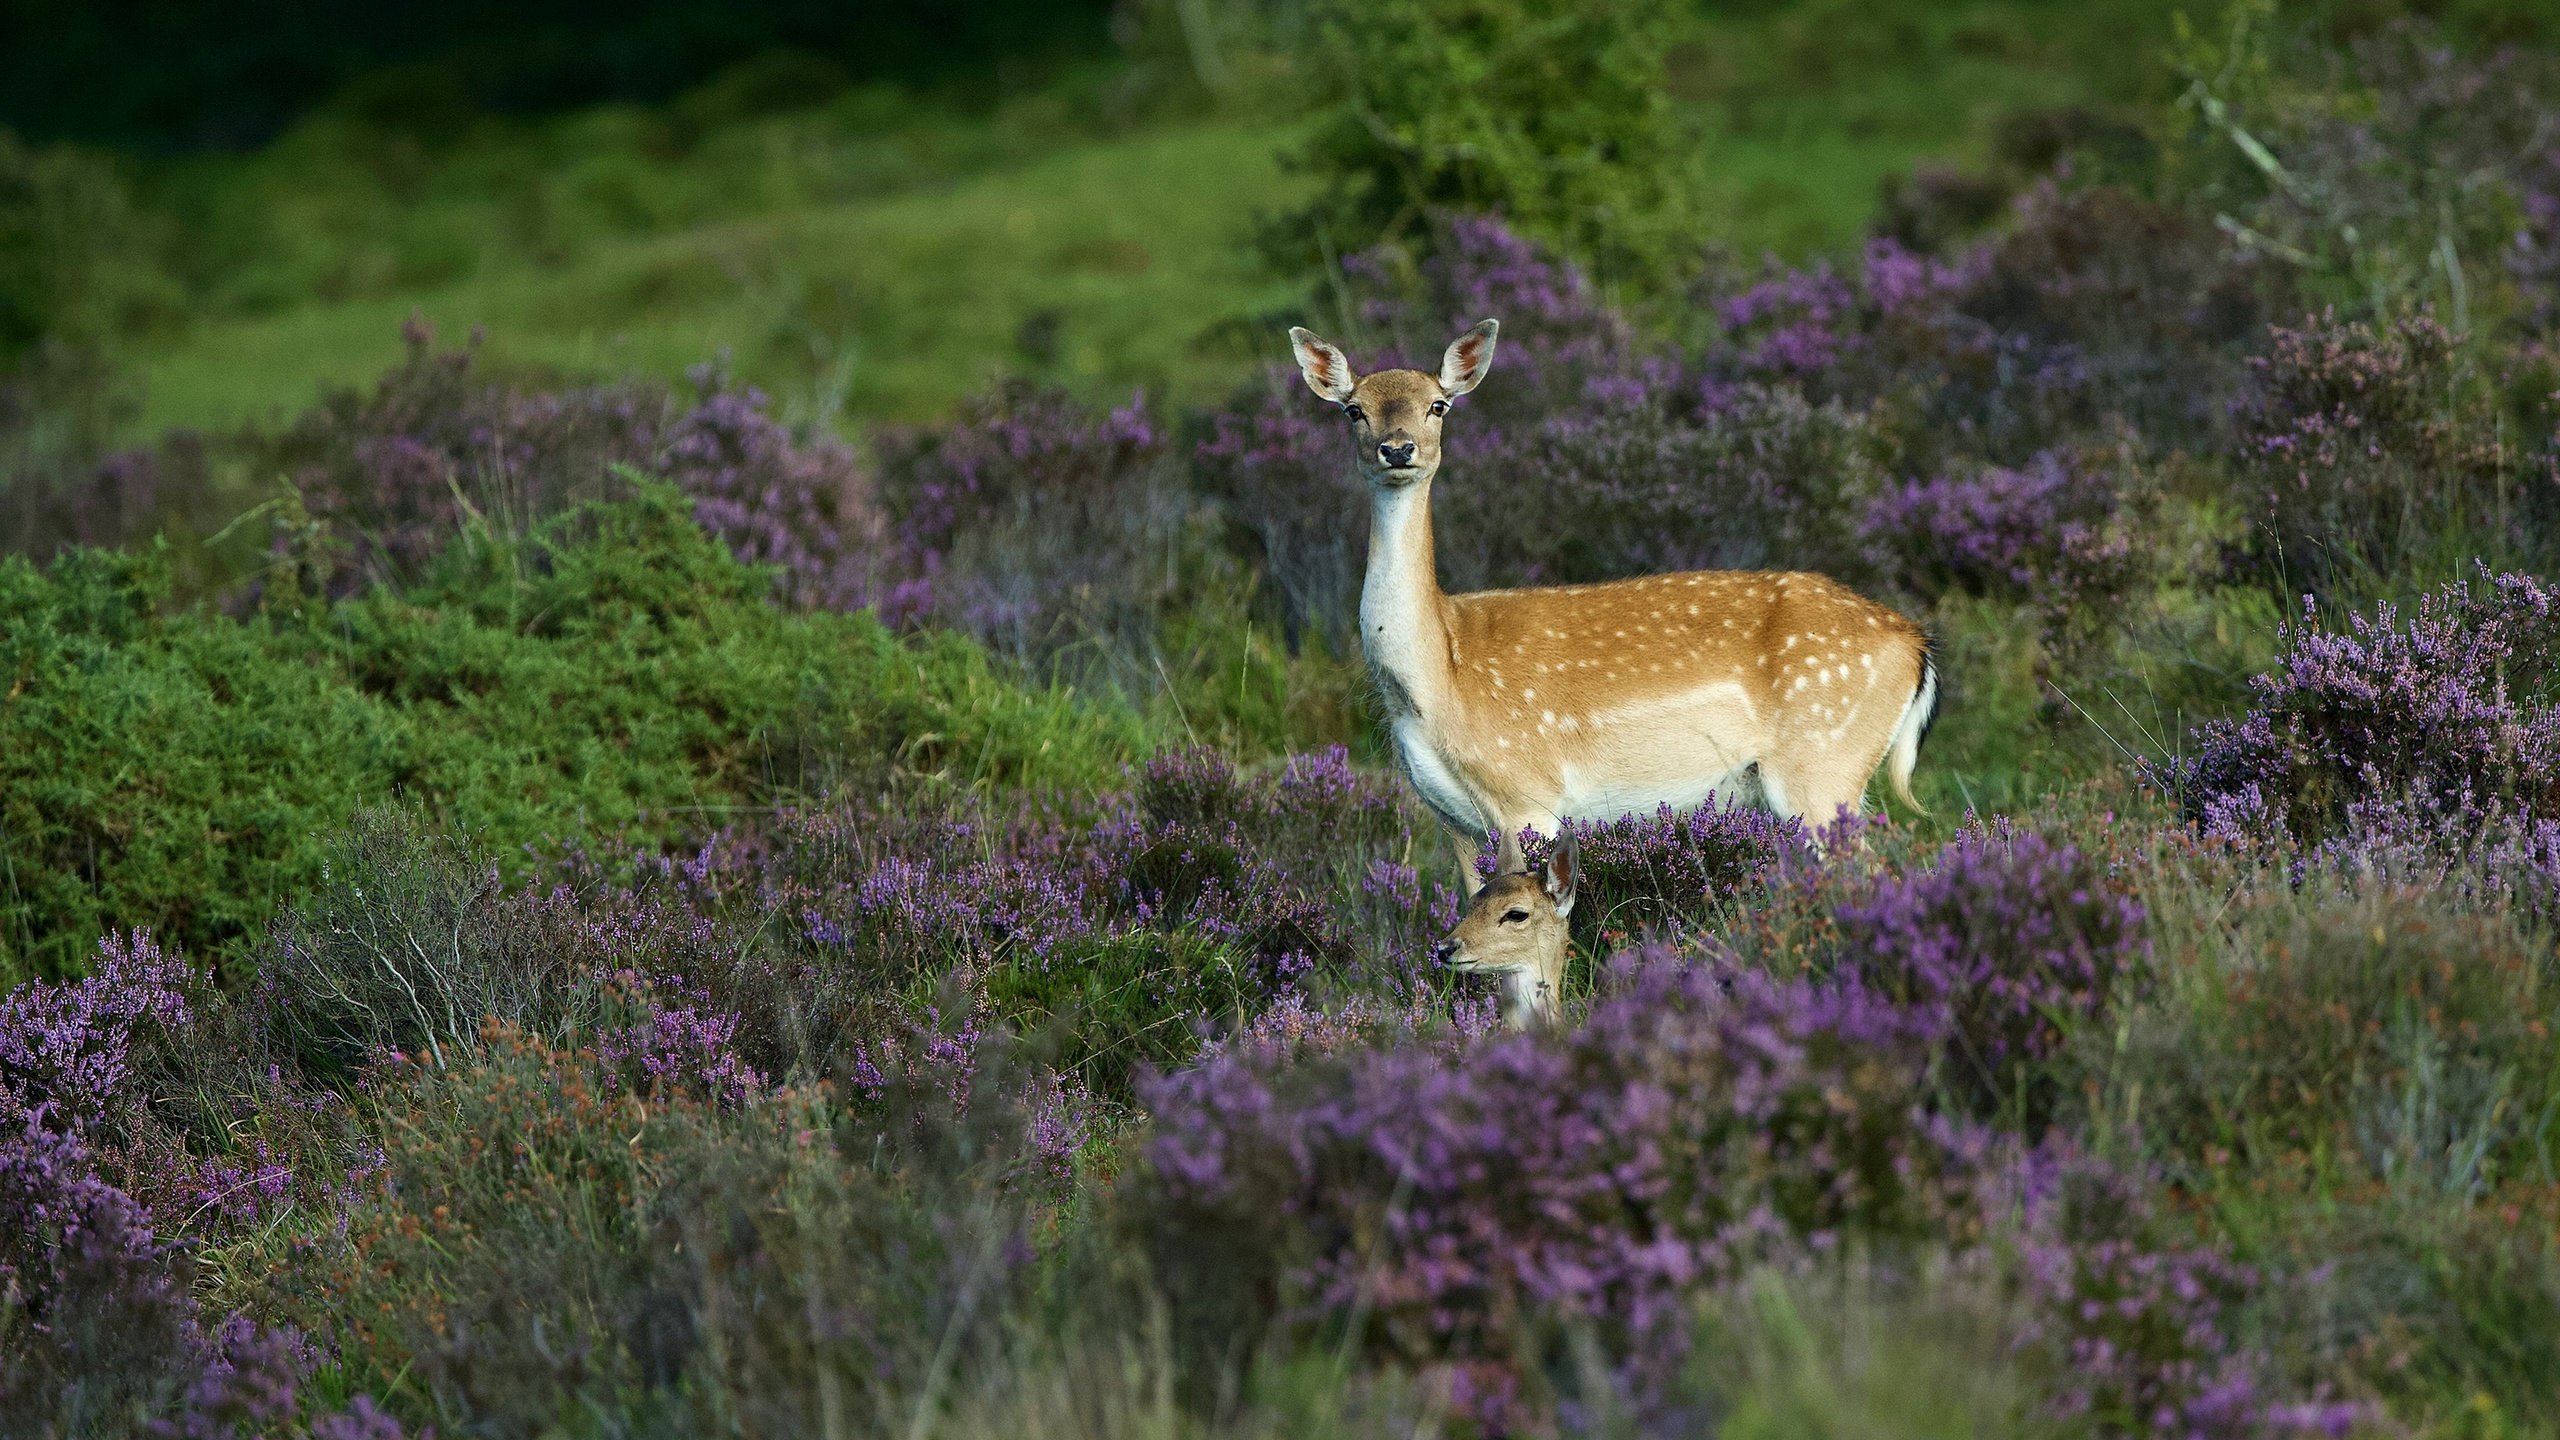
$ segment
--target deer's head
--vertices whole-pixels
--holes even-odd
[[[1448,345],[1438,374],[1395,368],[1357,377],[1343,351],[1304,328],[1291,328],[1290,337],[1304,380],[1317,395],[1339,407],[1350,422],[1357,464],[1373,485],[1393,489],[1428,480],[1440,466],[1442,426],[1452,399],[1476,387],[1488,372],[1498,329],[1497,321],[1487,318]]]
[[[1451,932],[1433,947],[1434,957],[1452,971],[1499,976],[1503,983],[1500,1001],[1502,1018],[1513,1030],[1553,1021],[1560,999],[1569,941],[1567,920],[1573,907],[1579,875],[1578,846],[1569,832],[1558,842],[1547,863],[1528,872],[1500,875],[1485,884]]]

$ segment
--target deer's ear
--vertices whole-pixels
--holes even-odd
[[[1578,842],[1570,830],[1566,830],[1557,842],[1541,875],[1543,887],[1560,916],[1569,916],[1575,900],[1580,876]]]
[[[1498,331],[1498,321],[1489,318],[1479,323],[1450,344],[1445,353],[1439,376],[1440,387],[1448,396],[1463,395],[1480,384],[1489,370]]]
[[[1337,404],[1349,401],[1356,384],[1356,378],[1347,357],[1338,348],[1302,327],[1293,327],[1289,332],[1293,350],[1306,383],[1318,396]]]

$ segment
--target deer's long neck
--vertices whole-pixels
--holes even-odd
[[[1497,999],[1497,1012],[1506,1027],[1513,1030],[1526,1030],[1552,1024],[1556,1017],[1560,974],[1551,976],[1545,966],[1505,973]]]
[[[1383,681],[1393,681],[1404,693],[1386,695],[1390,710],[1433,706],[1450,692],[1452,681],[1446,599],[1438,583],[1431,525],[1428,480],[1393,490],[1374,487],[1368,559],[1360,605],[1362,649]]]

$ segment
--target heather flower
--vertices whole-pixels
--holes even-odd
[[[1164,448],[1141,395],[1099,414],[1061,392],[1016,384],[982,398],[949,426],[890,434],[883,441],[883,495],[892,517],[875,605],[890,623],[933,622],[963,631],[1023,660],[1043,660],[1092,635],[1126,636],[1144,628],[1182,580],[1182,552],[1197,546],[1196,504],[1162,463]]]
[[[2281,634],[2276,669],[2253,678],[2249,712],[2199,729],[2194,756],[2164,768],[2160,776],[2209,835],[2241,842],[2289,841],[2311,846],[2363,829],[2365,816],[2390,812],[2389,830],[2410,837],[2415,806],[2448,835],[2478,835],[2493,822],[2527,825],[2560,818],[2560,724],[2552,698],[2560,624],[2549,589],[2532,577],[2484,570],[2471,584],[2448,585],[2422,598],[2406,621],[2391,605],[2348,616],[2344,631],[2325,627],[2315,604]]]
[[[85,1337],[182,1352],[192,1339],[192,1303],[169,1246],[155,1237],[142,1212],[124,1193],[98,1178],[89,1149],[76,1135],[53,1126],[42,1107],[15,1120],[0,1141],[0,1330],[18,1330],[48,1347],[77,1345]]]
[[[235,1314],[207,1330],[193,1297],[183,1251],[155,1235],[140,1205],[100,1177],[84,1140],[49,1121],[40,1109],[0,1134],[0,1414],[37,1426],[40,1433],[86,1434],[144,1419],[149,1434],[183,1437],[289,1433],[308,1422],[316,1436],[353,1435],[389,1440],[403,1432],[363,1399],[344,1418],[371,1428],[348,1431],[306,1411],[300,1389],[317,1362],[312,1346],[290,1328],[267,1328]]]
[[[228,1318],[209,1339],[203,1371],[188,1388],[176,1413],[153,1424],[150,1434],[175,1440],[226,1440],[238,1434],[270,1434],[285,1430],[298,1417],[301,1385],[321,1359],[301,1334],[289,1328],[264,1329],[241,1315]]]
[[[780,598],[811,608],[853,609],[870,601],[881,521],[873,503],[871,478],[851,449],[824,434],[800,437],[773,417],[767,397],[755,388],[732,389],[716,366],[701,366],[688,373],[698,394],[691,406],[676,414],[643,467],[674,483],[693,503],[695,520],[744,560],[775,567]]]
[[[410,579],[461,530],[478,522],[521,531],[578,503],[614,494],[618,468],[656,475],[673,483],[692,501],[697,521],[746,560],[774,566],[779,597],[798,604],[850,608],[869,599],[869,565],[881,529],[869,473],[849,447],[823,436],[797,436],[771,417],[762,393],[732,387],[716,365],[693,370],[694,396],[689,405],[650,385],[625,384],[541,392],[515,389],[476,377],[474,348],[439,353],[429,329],[414,320],[403,329],[409,356],[369,393],[339,391],[272,438],[246,435],[228,443],[261,470],[284,475],[329,542],[319,547],[328,569],[315,578],[332,593],[347,593],[366,581]],[[310,549],[312,537],[279,536],[278,544]]]
[[[2208,224],[2105,186],[2069,190],[2040,183],[2018,199],[2013,225],[1949,260],[1923,256],[1883,237],[1871,243],[1854,272],[1778,268],[1709,298],[1724,329],[1723,344],[1710,356],[1703,390],[1711,403],[1745,381],[1776,385],[1866,410],[1904,448],[1903,465],[1921,470],[1953,469],[1958,453],[2014,466],[2077,435],[2121,420],[2162,450],[2217,436],[2241,357],[2260,334],[2262,275]]]
[[[648,980],[626,969],[604,981],[610,999],[596,1050],[610,1087],[622,1076],[635,1075],[651,1090],[702,1094],[731,1106],[742,1105],[763,1086],[763,1078],[741,1060],[734,1046],[741,1021],[714,1008],[707,991],[686,985],[681,975]]]
[[[2144,1191],[2133,1179],[2050,1141],[2010,1162],[2008,1177],[1983,1189],[2004,1191],[2029,1316],[2013,1343],[2050,1373],[2052,1417],[2094,1427],[2099,1434],[2195,1437],[2210,1440],[2278,1434],[2339,1437],[2371,1418],[2370,1407],[2272,1395],[2269,1366],[2234,1335],[2236,1312],[2264,1289],[2263,1277],[2213,1244],[2164,1241]]]
[[[1956,1082],[1976,1105],[1996,1107],[2022,1095],[2033,1066],[2054,1056],[2075,1028],[2102,1020],[2148,956],[2144,907],[2075,846],[2007,829],[1965,834],[1941,849],[1929,865],[1901,876],[1883,876],[1833,910],[1841,963],[1868,984],[1932,1019]],[[2039,1089],[2026,1098],[2031,1122],[2047,1120],[2053,1097]]]
[[[2090,471],[2063,454],[2044,452],[2022,469],[1986,467],[1972,474],[1907,483],[1878,495],[1858,525],[1871,563],[1901,584],[1927,597],[1955,591],[2033,604],[2044,621],[2049,642],[2102,626],[2144,574],[2121,481],[2111,470]]]
[[[190,1225],[214,1232],[257,1224],[282,1210],[295,1194],[296,1174],[264,1137],[252,1137],[243,1154],[185,1165],[186,1173],[177,1193]]]
[[[1566,822],[1579,843],[1583,874],[1579,889],[1589,896],[1604,941],[1623,942],[1659,933],[1697,938],[1711,934],[1730,904],[1755,894],[1784,859],[1811,854],[1802,822],[1778,817],[1760,807],[1712,796],[1685,812],[1664,804],[1651,816],[1630,816],[1607,823]],[[1524,831],[1523,854],[1530,865],[1542,864],[1551,851],[1553,840]]]
[[[1200,486],[1253,536],[1293,641],[1311,632],[1325,636],[1339,653],[1354,653],[1357,641],[1343,617],[1355,610],[1364,560],[1368,498],[1354,471],[1339,420],[1313,401],[1293,368],[1275,366],[1211,418],[1211,431],[1193,454]]]
[[[2239,473],[2253,488],[2263,532],[2255,540],[2262,560],[2274,573],[2305,576],[2323,590],[2350,576],[2400,573],[2408,561],[2453,535],[2510,544],[2501,486],[2508,458],[2495,438],[2494,417],[2462,393],[2455,338],[2429,315],[2408,316],[2379,327],[2325,313],[2296,328],[2276,328],[2268,352],[2250,362],[2253,380],[2231,456]]]
[[[1076,1181],[1079,1161],[1103,1131],[1103,1107],[1078,1074],[1030,1062],[982,1006],[973,1004],[947,1018],[941,1007],[929,1007],[922,1017],[856,1046],[849,1076],[855,1092],[897,1140],[928,1150],[976,1142],[994,1149],[1005,1162],[1007,1180],[1063,1197]]]
[[[1194,1070],[1155,1081],[1143,1095],[1157,1122],[1145,1152],[1150,1212],[1176,1265],[1193,1235],[1225,1264],[1273,1266],[1305,1318],[1363,1316],[1370,1345],[1408,1360],[1503,1367],[1523,1353],[1528,1313],[1585,1318],[1675,1354],[1683,1291],[1731,1274],[1773,1242],[1911,1232],[1939,1203],[1945,1145],[1918,1114],[1926,1026],[1858,986],[1782,980],[1656,957],[1623,963],[1584,1026],[1553,1036],[1502,1036],[1450,1051],[1412,1045],[1335,1050],[1290,1043],[1223,1049]]]
[[[1438,217],[1442,240],[1417,266],[1403,250],[1390,246],[1349,255],[1342,268],[1356,298],[1357,321],[1388,352],[1417,356],[1436,355],[1450,338],[1490,315],[1501,320],[1504,388],[1468,398],[1464,403],[1489,424],[1502,425],[1578,404],[1638,364],[1631,327],[1605,304],[1580,268],[1511,229],[1497,216],[1450,212]]]
[[[149,1098],[137,1092],[137,1045],[190,1023],[193,979],[182,957],[164,953],[147,932],[102,937],[97,965],[89,976],[73,982],[30,981],[0,1000],[0,1126],[12,1127],[41,1109],[57,1124],[87,1129],[122,1125]]]

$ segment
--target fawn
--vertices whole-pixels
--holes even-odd
[[[1301,327],[1289,332],[1305,383],[1348,417],[1357,464],[1371,491],[1371,531],[1359,613],[1361,640],[1406,777],[1456,841],[1464,883],[1475,890],[1474,854],[1488,828],[1502,836],[1503,870],[1516,869],[1521,828],[1553,835],[1565,818],[1603,822],[1669,805],[1685,811],[1715,794],[1753,794],[1773,812],[1823,823],[1860,804],[1869,778],[1885,761],[1895,794],[1917,810],[1908,781],[1937,706],[1937,674],[1927,635],[1908,619],[1819,574],[1694,571],[1613,582],[1445,595],[1437,580],[1429,501],[1451,402],[1484,381],[1499,327],[1488,318],[1448,345],[1437,374],[1401,368],[1357,376],[1341,350]],[[1570,517],[1527,517],[1523,523],[1558,523]]]
[[[1451,932],[1431,948],[1435,959],[1454,972],[1500,976],[1497,1004],[1501,1021],[1512,1030],[1549,1026],[1557,1019],[1568,949],[1568,919],[1574,904],[1580,866],[1577,842],[1568,831],[1545,864],[1530,872],[1499,875],[1485,883]]]

